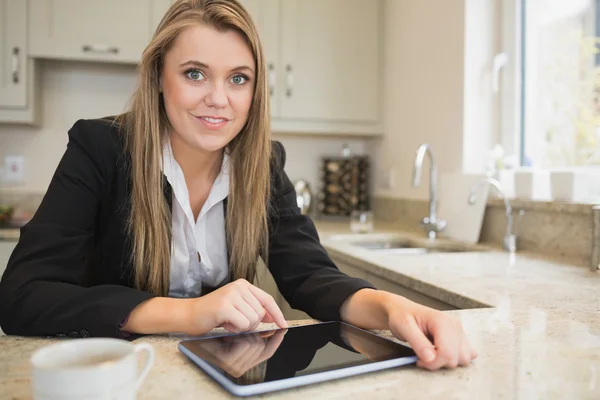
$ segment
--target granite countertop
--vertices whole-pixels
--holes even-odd
[[[379,238],[415,238],[418,232],[399,232],[394,227],[377,224],[374,234],[348,234],[348,225],[317,221],[317,226],[323,243],[332,256],[346,260],[355,266],[457,307],[479,307],[449,312],[461,319],[467,335],[480,355],[470,367],[431,372],[412,367],[380,372],[267,395],[260,398],[304,399],[308,398],[341,399],[363,397],[371,399],[394,399],[400,397],[429,399],[600,399],[600,275],[585,268],[547,261],[521,254],[513,255],[479,246],[472,248],[479,251],[417,255],[386,255],[351,245],[356,240]],[[194,399],[200,396],[204,399],[230,398],[227,393],[186,359],[176,348],[181,335],[145,337],[137,341],[151,343],[157,351],[156,362],[138,396],[142,399]],[[0,337],[0,396],[17,399],[29,399],[31,395],[28,358],[38,348],[57,340],[19,337]],[[290,325],[306,324],[313,321],[296,321]],[[268,329],[273,325],[264,325],[259,329]],[[389,332],[379,332],[389,338]]]
[[[0,241],[18,241],[18,240],[20,236],[20,229],[18,228],[0,228]]]

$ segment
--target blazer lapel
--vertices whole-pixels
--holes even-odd
[[[226,225],[227,219],[227,207],[228,197],[223,198],[223,208],[225,225]],[[228,263],[231,255],[230,251],[229,240],[229,236],[227,230],[225,231],[226,237],[227,257]]]
[[[168,181],[167,177],[163,174],[162,176],[163,182],[163,192],[166,200],[170,209],[172,210],[172,205],[173,207],[172,200],[172,187]]]

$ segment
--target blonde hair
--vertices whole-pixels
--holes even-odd
[[[143,53],[138,69],[138,85],[133,95],[129,112],[120,115],[117,120],[126,133],[126,148],[131,160],[131,209],[127,227],[132,241],[132,260],[136,287],[158,295],[167,296],[169,288],[171,245],[171,211],[165,196],[165,185],[161,168],[163,146],[168,137],[171,128],[159,90],[159,81],[164,57],[180,33],[188,27],[199,24],[205,24],[223,31],[234,29],[244,37],[255,59],[256,78],[252,102],[246,124],[241,131],[227,146],[230,164],[230,192],[227,200],[226,219],[226,234],[231,279],[245,278],[252,283],[256,274],[256,262],[260,256],[266,261],[268,244],[268,201],[270,194],[270,167],[271,149],[268,93],[265,60],[261,43],[256,29],[247,11],[237,0],[178,0],[169,8],[157,28],[151,41]]]

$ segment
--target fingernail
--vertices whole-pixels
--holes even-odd
[[[435,357],[433,350],[428,348],[423,351],[423,360],[427,362],[433,361]]]

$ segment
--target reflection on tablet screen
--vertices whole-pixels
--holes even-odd
[[[288,329],[280,329],[262,332],[187,341],[184,345],[191,351],[224,373],[230,380],[239,385],[246,385],[272,381],[348,367],[397,358],[410,357],[415,355],[412,349],[376,336],[346,324],[336,323],[325,323]]]

